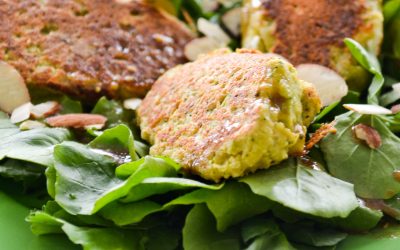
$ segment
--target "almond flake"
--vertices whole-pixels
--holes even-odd
[[[361,114],[374,115],[383,115],[392,114],[392,111],[383,107],[375,105],[367,104],[345,104],[342,106],[349,110],[354,111]]]
[[[311,137],[307,143],[305,147],[305,150],[308,151],[318,143],[325,137],[330,134],[335,134],[337,131],[335,127],[334,128],[334,123],[330,123],[328,124],[323,124]]]
[[[50,101],[35,105],[34,105],[31,110],[31,114],[33,118],[38,119],[47,117],[55,114],[59,111],[61,107],[59,103],[54,101]]]
[[[50,126],[55,127],[62,127],[83,128],[93,125],[104,127],[105,124],[107,120],[107,118],[101,115],[93,114],[67,114],[65,115],[61,115],[48,118],[46,121]]]
[[[24,104],[23,104],[12,111],[11,118],[10,116],[10,121],[15,124],[26,120],[30,118],[31,110],[33,105],[29,102]]]
[[[399,113],[400,111],[400,104],[398,104],[391,107],[391,109],[392,113],[395,114]]]
[[[382,144],[382,141],[380,135],[377,130],[370,126],[363,124],[359,124],[353,127],[353,132],[356,138],[360,140],[365,142],[371,149],[375,149],[379,148]]]

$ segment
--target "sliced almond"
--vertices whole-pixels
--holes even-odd
[[[203,1],[199,1],[200,6],[204,12],[212,12],[218,9],[219,5],[219,2],[216,0],[201,0]]]
[[[330,123],[328,124],[324,124],[314,133],[306,144],[305,149],[307,151],[311,150],[311,149],[325,137],[330,134],[335,134],[337,131],[335,127],[334,128],[334,123]]]
[[[191,61],[193,61],[197,59],[200,55],[208,53],[220,48],[224,48],[224,45],[215,41],[215,40],[208,37],[200,37],[202,38],[197,38],[186,44],[184,51],[185,56]]]
[[[375,105],[367,104],[345,104],[342,106],[349,110],[354,111],[361,114],[374,115],[385,115],[392,114],[392,111],[383,107]]]
[[[123,105],[125,109],[136,110],[138,108],[142,101],[142,99],[138,98],[130,98],[132,99],[128,99],[124,100]]]
[[[321,99],[323,106],[327,106],[333,103],[341,100],[348,92],[348,87],[344,79],[338,74],[334,71],[328,68],[321,65],[315,64],[301,64],[296,67],[298,74],[298,78],[313,84],[315,87]]]
[[[206,19],[202,18],[200,18],[199,20],[198,18],[197,26],[198,30],[202,33],[207,37],[214,39],[217,43],[223,44],[225,45],[229,43],[231,39],[230,38],[223,30],[219,25],[211,22]]]
[[[391,112],[394,114],[396,114],[400,112],[400,104],[398,104],[391,107]]]
[[[31,110],[33,105],[29,102],[27,103],[25,103],[13,110],[10,119],[10,121],[15,124],[26,120],[30,118]]]
[[[27,88],[25,84],[24,80],[18,71],[12,66],[0,60],[0,109],[8,113],[10,113],[15,109],[20,106],[26,103],[30,102],[30,96]]]
[[[62,127],[83,128],[93,125],[104,127],[105,124],[107,120],[107,118],[101,115],[93,114],[65,114],[67,115],[62,115],[51,117],[46,119],[46,121],[50,126],[55,127]]]
[[[231,34],[235,36],[239,36],[240,35],[241,21],[241,8],[235,8],[230,10],[223,15],[221,19],[226,28],[228,29]]]
[[[23,122],[19,125],[20,130],[30,130],[39,128],[43,128],[47,126],[43,123],[38,121],[31,120],[27,120]]]
[[[353,127],[353,132],[356,138],[365,142],[371,149],[375,149],[379,148],[382,144],[382,141],[380,135],[377,130],[370,126],[363,124],[357,124],[357,125]]]
[[[55,114],[60,110],[61,106],[58,102],[53,101],[49,101],[36,105],[34,105],[31,110],[31,114],[33,118],[38,119],[47,117]]]
[[[393,90],[398,91],[400,91],[400,83],[396,83],[392,85]]]

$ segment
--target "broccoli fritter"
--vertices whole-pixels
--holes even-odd
[[[334,0],[261,0],[257,1],[245,0],[242,18],[242,47],[251,48],[280,54],[296,65],[304,63],[317,63],[331,68],[343,76],[352,90],[362,90],[368,82],[369,75],[353,58],[343,41],[347,37],[353,38],[364,46],[373,54],[378,55],[383,35],[383,19],[380,0]]]
[[[191,63],[175,67],[159,78],[138,109],[138,116],[143,138],[152,144],[149,154],[159,156],[168,156],[182,165],[183,169],[209,180],[218,181],[222,178],[237,177],[278,163],[292,155],[302,152],[304,145],[306,129],[321,106],[320,101],[313,86],[298,79],[294,67],[282,58],[247,50],[238,50],[235,54],[224,50],[206,55]]]
[[[59,90],[87,101],[105,95],[112,98],[143,97],[157,78],[166,70],[185,61],[183,50],[184,45],[192,39],[193,35],[185,26],[176,19],[161,11],[141,1],[95,0],[53,0],[49,1],[27,0],[0,0],[0,60],[6,61],[20,71],[29,86],[49,88]]]

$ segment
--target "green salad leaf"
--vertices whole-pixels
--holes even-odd
[[[25,162],[12,159],[7,159],[0,162],[0,176],[6,177],[8,178],[12,178],[16,181],[23,182],[27,184],[35,181],[39,179],[44,173],[45,168],[43,166],[28,162]]]
[[[185,205],[203,203],[205,202],[207,206],[216,219],[217,227],[218,231],[224,231],[229,227],[251,217],[265,212],[269,210],[272,204],[271,201],[261,196],[254,194],[249,187],[242,183],[236,182],[228,182],[221,190],[200,189],[179,197],[166,205],[166,206],[177,205]]]
[[[132,160],[136,160],[139,158],[135,151],[134,139],[131,130],[126,125],[122,124],[106,130],[100,135],[88,144],[92,148],[100,149],[110,153],[118,158],[122,158],[122,163],[126,162],[130,162]]]
[[[120,103],[114,100],[109,100],[105,97],[101,97],[98,101],[92,111],[93,114],[99,114],[104,116],[107,117],[107,121],[106,126],[107,128],[111,128],[121,124],[129,125],[130,121],[132,118],[132,116],[129,111],[125,110]]]
[[[143,199],[154,195],[163,194],[171,191],[184,190],[198,188],[216,190],[220,189],[223,185],[210,185],[197,181],[180,177],[152,177],[150,178],[145,178],[142,182],[131,189],[127,196],[121,199],[121,202],[131,202],[138,201]]]
[[[54,151],[56,176],[55,191],[55,200],[67,211],[73,214],[77,214],[88,215],[93,214],[109,203],[127,195],[132,187],[138,184],[146,178],[156,176],[172,176],[176,175],[176,171],[174,167],[165,162],[164,160],[148,156],[132,175],[127,180],[122,180],[115,176],[116,161],[111,157],[94,151],[88,147],[78,143],[72,142],[65,142],[56,146]]]
[[[187,216],[183,230],[183,249],[200,250],[210,250],[214,249],[225,250],[223,249],[230,250],[241,249],[240,232],[237,228],[232,228],[222,233],[216,230],[216,223],[214,218],[212,214],[204,204],[199,204],[194,206]]]
[[[337,244],[346,238],[349,235],[336,229],[330,228],[325,225],[321,226],[311,221],[301,221],[296,223],[291,224],[287,223],[280,225],[283,231],[291,241],[317,247],[329,246],[333,246]]]
[[[245,177],[240,180],[248,185],[254,193],[268,198],[284,206],[304,213],[327,218],[336,217],[346,217],[359,205],[353,190],[353,185],[337,179],[322,171],[311,169],[293,161],[288,160],[281,164],[277,167],[261,171]]]
[[[123,226],[140,222],[147,216],[149,215],[163,210],[163,206],[155,202],[148,200],[140,200],[140,201],[128,203],[121,203],[117,201],[110,204],[106,206],[101,210],[100,209],[100,214],[105,218],[112,221],[119,226]]]
[[[354,184],[355,191],[357,195],[364,198],[379,199],[388,199],[400,192],[400,182],[393,177],[394,172],[400,170],[400,160],[398,157],[398,147],[400,143],[400,139],[390,131],[383,121],[379,116],[369,115],[362,115],[357,113],[349,112],[336,118],[336,125],[337,133],[329,135],[323,139],[320,145],[326,161],[329,172],[336,177]],[[361,123],[370,126],[377,130],[380,135],[382,142],[382,146],[376,149],[372,149],[366,145],[354,138],[352,130],[353,126]]]
[[[84,112],[83,111],[82,105],[80,101],[73,100],[66,96],[63,96],[60,101],[61,107],[62,107],[60,111],[61,114],[80,113]]]
[[[72,242],[83,246],[83,249],[107,250],[112,249],[128,250],[137,249],[145,249],[143,239],[143,234],[140,232],[132,230],[127,230],[112,228],[79,227],[41,211],[30,213],[30,215],[26,220],[31,223],[32,232],[38,235],[53,233],[60,233],[64,232]]]
[[[364,68],[374,75],[372,82],[368,89],[368,93],[367,102],[370,104],[379,104],[379,100],[378,98],[381,90],[384,84],[384,79],[379,62],[375,55],[371,54],[356,41],[350,38],[346,38],[344,41],[353,56],[358,62]]]
[[[46,166],[53,164],[53,151],[54,145],[61,143],[63,141],[71,138],[71,134],[67,129],[55,128],[41,128],[25,131],[21,131],[18,127],[11,123],[6,114],[0,112],[0,160],[7,158],[15,159],[34,163]]]
[[[278,250],[282,249],[289,250],[295,249],[288,241],[287,239],[273,219],[264,217],[255,217],[243,223],[241,230],[241,234],[244,242],[248,244],[247,250],[265,249]]]

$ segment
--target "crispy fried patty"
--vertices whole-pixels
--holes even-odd
[[[313,87],[297,79],[295,69],[283,59],[251,51],[242,50],[236,53],[220,52],[202,57],[194,62],[173,68],[159,78],[138,109],[138,115],[143,137],[152,144],[150,154],[170,157],[180,163],[186,171],[197,174],[206,179],[217,181],[222,178],[237,177],[260,168],[266,168],[287,158],[289,154],[296,154],[303,150],[306,128],[320,108],[320,101]]]
[[[306,63],[317,63],[334,69],[345,78],[352,89],[361,89],[368,75],[354,60],[344,44],[343,40],[348,37],[355,39],[368,49],[372,54],[378,54],[382,37],[383,16],[380,9],[381,1],[377,0],[265,0],[256,1],[245,0],[243,27],[243,47],[260,49],[264,51],[273,52],[282,55],[295,65]]]
[[[178,21],[164,13],[144,3],[137,1],[122,3],[128,1],[106,0],[51,0],[47,1],[29,0],[0,0],[0,59],[8,62],[17,68],[30,86],[40,86],[53,88],[74,96],[86,99],[94,99],[102,95],[106,95],[113,98],[125,98],[133,96],[144,96],[158,77],[166,70],[185,61],[182,48],[192,37],[190,31]]]

